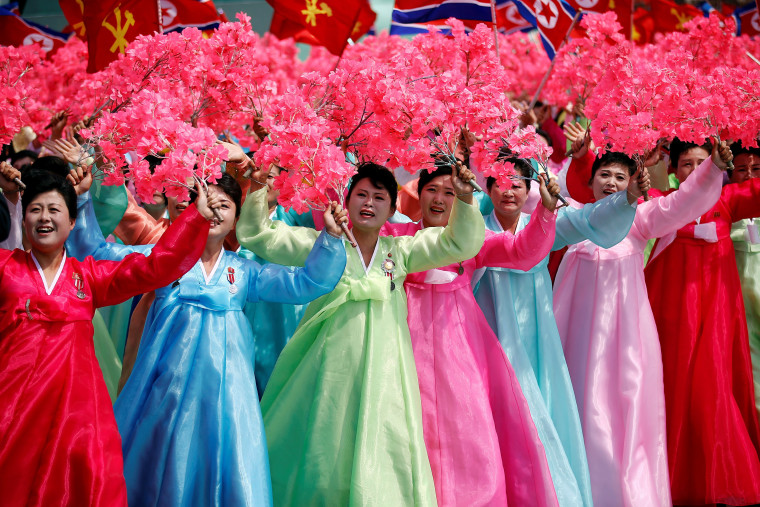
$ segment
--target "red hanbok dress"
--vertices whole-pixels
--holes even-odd
[[[48,287],[32,254],[21,250],[0,250],[0,503],[4,505],[46,505],[98,506],[127,505],[120,439],[107,389],[94,352],[92,319],[96,308],[119,303],[137,294],[170,284],[190,269],[200,257],[206,242],[208,223],[192,206],[169,228],[150,255],[132,254],[120,262],[96,261],[89,257],[82,262],[65,255],[52,286]]]
[[[661,343],[664,377],[668,455],[673,503],[690,505],[716,503],[746,505],[760,502],[760,430],[755,409],[747,326],[741,289],[730,233],[732,223],[742,219],[760,216],[760,178],[725,187],[717,204],[699,219],[679,230],[676,235],[659,239],[645,273],[649,296]]]

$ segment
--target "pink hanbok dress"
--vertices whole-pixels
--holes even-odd
[[[677,192],[639,204],[633,224],[626,238],[614,247],[605,250],[587,240],[570,247],[559,268],[554,289],[554,311],[580,414],[591,477],[594,505],[637,506],[672,506],[669,483],[665,418],[665,402],[660,344],[644,278],[643,253],[649,239],[673,233],[708,210],[720,197],[722,173],[708,158],[683,184]]]
[[[471,281],[474,270],[488,266],[530,269],[547,255],[553,243],[555,214],[538,205],[529,226],[516,235],[487,232],[484,246],[475,258],[442,268],[407,275],[404,285],[408,299],[408,320],[421,395],[424,437],[433,476],[439,506],[522,505],[548,506],[558,504],[544,449],[537,432],[527,403],[507,357],[474,298]],[[421,223],[387,224],[381,234],[398,236],[413,235],[424,227]]]

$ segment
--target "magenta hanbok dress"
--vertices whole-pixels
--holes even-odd
[[[487,232],[484,246],[475,258],[438,269],[408,274],[404,286],[408,299],[408,321],[421,396],[424,438],[432,471],[439,506],[526,505],[544,506],[558,504],[546,456],[527,403],[508,359],[475,300],[470,281],[475,270],[489,266],[529,270],[548,254],[554,241],[555,214],[538,205],[528,227],[516,235]],[[413,235],[424,227],[421,223],[387,224],[383,233],[396,236]]]
[[[643,269],[643,253],[649,239],[673,233],[711,208],[720,196],[722,172],[708,159],[683,183],[678,191],[639,204],[632,227],[624,240],[612,248],[602,248],[587,240],[569,247],[557,274],[554,290],[554,311],[580,414],[590,472],[594,505],[636,506],[672,506],[669,482],[666,437],[663,371],[657,328],[649,302]]]

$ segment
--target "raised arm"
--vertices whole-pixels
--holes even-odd
[[[290,226],[280,221],[273,221],[269,219],[269,211],[267,203],[267,189],[264,187],[248,195],[242,207],[240,218],[236,227],[238,240],[241,245],[267,261],[282,265],[303,266],[310,253],[319,233],[314,229]]]
[[[254,302],[261,300],[292,304],[305,304],[332,291],[342,276],[346,263],[346,254],[343,240],[335,237],[323,230],[315,241],[312,249],[305,262],[305,267],[294,268],[273,264],[265,265],[254,275],[249,280],[250,287],[248,292],[250,301]]]
[[[120,262],[90,260],[89,285],[93,288],[95,305],[99,307],[117,304],[133,296],[160,288],[180,278],[197,262],[205,246],[209,228],[209,221],[197,211],[196,206],[191,204],[167,230],[148,256],[136,253],[127,256]]]
[[[535,209],[527,226],[515,235],[508,233],[499,233],[487,234],[483,247],[475,258],[477,267],[495,267],[515,269],[526,271],[532,268],[550,253],[555,237],[555,228],[556,214],[546,209],[543,205],[539,204]]]
[[[127,191],[127,208],[121,220],[114,230],[114,234],[127,245],[136,245],[153,244],[157,243],[168,227],[162,221],[158,221],[151,216],[147,211],[139,206],[132,195],[131,192]]]
[[[636,204],[628,204],[627,191],[621,191],[593,203],[587,204],[580,208],[565,207],[560,209],[556,222],[556,231],[554,244],[551,250],[555,251],[569,245],[578,243],[585,240],[589,240],[603,248],[610,248],[624,239],[628,233],[635,217],[636,211]]]
[[[448,225],[443,228],[437,227],[424,229],[413,236],[397,238],[397,244],[401,250],[405,252],[407,263],[407,272],[419,272],[444,266],[469,259],[477,255],[483,245],[485,234],[485,226],[483,218],[476,206],[456,199],[454,203]]]
[[[722,182],[722,172],[709,157],[690,175],[677,191],[672,192],[665,196],[653,199],[639,204],[634,222],[635,226],[644,237],[648,239],[662,237],[674,232],[688,224],[708,211],[713,207],[720,197]]]
[[[66,242],[66,249],[69,254],[81,261],[90,256],[97,260],[111,260],[118,261],[130,254],[138,252],[148,255],[153,246],[130,246],[107,242],[104,238],[95,215],[93,202],[88,191],[77,197],[78,214],[76,223]]]

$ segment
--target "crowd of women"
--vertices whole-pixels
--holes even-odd
[[[255,167],[239,145],[224,142],[229,157],[223,176],[214,183],[197,182],[189,203],[156,194],[154,203],[139,204],[127,188],[102,186],[81,159],[76,133],[46,142],[43,154],[8,147],[9,160],[0,165],[3,242],[0,251],[0,495],[3,505],[424,505],[650,506],[760,503],[760,235],[753,218],[760,216],[760,150],[708,140],[703,146],[673,140],[665,157],[659,149],[641,166],[619,152],[596,153],[585,131],[575,123],[564,125],[570,151],[551,113],[539,125],[552,127],[556,178],[535,173],[530,160],[509,158],[516,171],[507,187],[489,177],[484,193],[475,193],[465,148],[456,165],[439,167],[400,187],[392,170],[374,163],[360,163],[343,199],[338,195],[325,212],[298,215],[279,206],[272,180],[285,167]],[[111,306],[108,324],[96,309]]]

